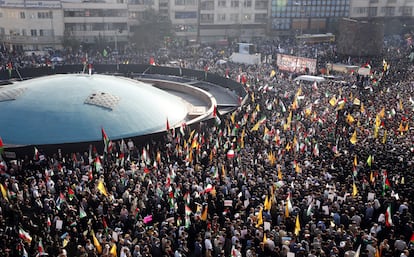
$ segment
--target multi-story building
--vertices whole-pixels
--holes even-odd
[[[349,16],[350,0],[272,0],[271,5],[269,27],[269,33],[274,35],[293,34],[314,33],[335,32],[334,30],[337,23],[341,18]]]
[[[230,41],[234,40],[243,41],[248,41],[254,38],[263,37],[266,35],[266,31],[269,14],[270,1],[268,0],[200,0],[199,13],[199,38],[201,42],[207,42]]]
[[[53,47],[62,44],[64,27],[62,20],[62,3],[58,0],[39,1],[25,0],[5,0],[0,3],[0,40],[5,47],[14,50],[23,50],[27,49],[36,50],[43,50],[44,48]]]
[[[350,18],[375,22],[380,22],[384,24],[385,34],[407,32],[414,30],[414,0],[351,0],[350,7]]]
[[[127,43],[133,33],[133,27],[139,25],[146,11],[150,9],[155,11],[161,18],[170,20],[177,37],[188,42],[213,42],[246,41],[267,36],[284,35],[295,35],[307,33],[313,33],[336,32],[337,22],[344,17],[368,20],[372,19],[382,21],[389,27],[393,29],[397,27],[409,28],[413,20],[414,0],[1,0],[0,5],[0,41],[7,47],[14,49],[42,50],[49,47],[58,48],[69,40],[85,44],[107,43],[116,48]]]

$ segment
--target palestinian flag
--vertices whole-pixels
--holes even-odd
[[[71,202],[75,194],[72,188],[70,186],[68,189],[68,197]]]
[[[106,153],[110,153],[112,149],[112,144],[103,128],[101,128],[102,137],[104,144],[104,152]]]

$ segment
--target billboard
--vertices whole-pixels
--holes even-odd
[[[277,54],[277,63],[276,63],[279,69],[285,71],[301,73],[305,73],[307,67],[307,70],[308,68],[310,74],[316,74],[317,70],[317,60],[315,59],[301,57],[289,55],[281,54]]]

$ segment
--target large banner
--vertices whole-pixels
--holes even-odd
[[[277,65],[280,70],[282,70],[292,72],[305,73],[306,69],[307,68],[311,74],[316,74],[317,70],[317,60],[315,59],[301,57],[289,55],[281,54],[277,54]]]

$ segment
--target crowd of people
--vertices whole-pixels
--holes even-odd
[[[166,131],[162,138],[153,138],[141,146],[128,139],[107,141],[104,149],[88,149],[74,153],[48,153],[2,162],[0,207],[0,256],[96,256],[145,257],[152,256],[189,257],[285,257],[289,256],[328,257],[403,257],[414,256],[413,184],[414,180],[414,99],[414,67],[407,57],[411,47],[402,44],[388,47],[380,56],[369,59],[346,58],[348,62],[371,66],[370,76],[360,76],[357,72],[342,75],[343,84],[335,80],[318,83],[295,82],[291,74],[278,70],[274,63],[243,65],[228,62],[223,65],[215,62],[227,52],[211,48],[212,57],[205,62],[186,59],[186,67],[203,69],[207,65],[210,71],[236,80],[242,73],[246,78],[244,85],[247,95],[238,109],[226,114],[217,113],[214,119],[191,126],[184,126]],[[325,53],[322,59],[340,61],[333,45],[319,45]],[[290,47],[265,41],[259,48],[270,52]]]

